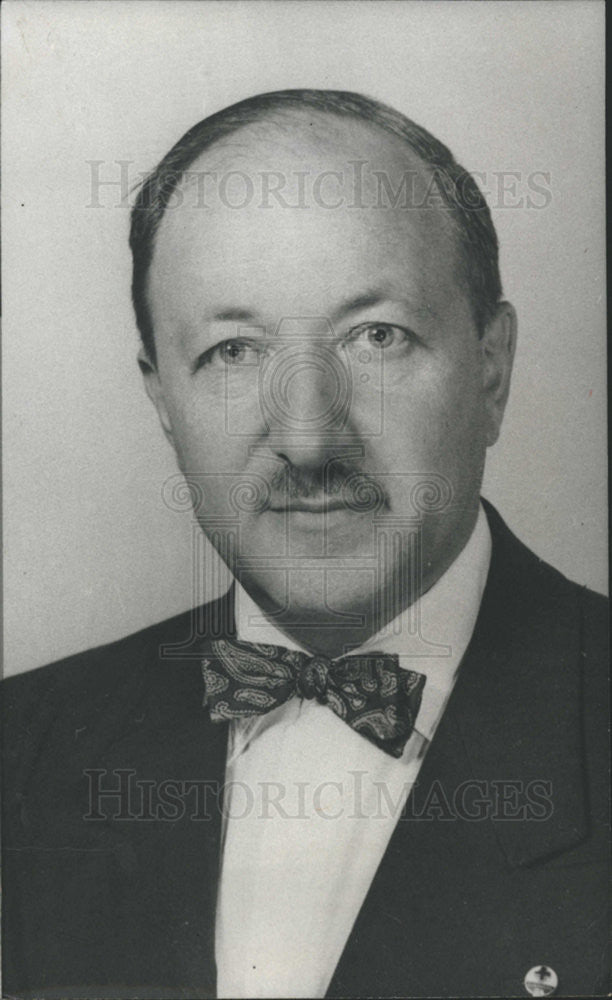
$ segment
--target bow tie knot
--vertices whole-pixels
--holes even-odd
[[[202,666],[205,689],[204,704],[209,708],[212,721],[216,722],[264,714],[278,707],[295,695],[308,700],[316,700],[327,706],[355,731],[392,756],[399,758],[414,728],[425,682],[424,675],[400,668],[398,655],[379,653],[341,657],[333,661],[320,654],[312,655],[280,647],[223,639],[212,642],[214,658],[203,660]]]
[[[296,685],[297,693],[307,700],[315,699],[322,700],[327,691],[331,662],[327,657],[316,655],[311,658],[305,658],[296,678]]]

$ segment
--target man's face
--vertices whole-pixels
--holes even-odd
[[[158,233],[148,286],[158,360],[148,373],[148,385],[185,476],[198,485],[202,498],[197,511],[200,523],[246,588],[293,629],[341,626],[380,624],[434,582],[464,546],[475,521],[486,446],[495,439],[501,417],[486,342],[479,339],[462,279],[450,217],[435,198],[421,207],[392,208],[376,192],[375,171],[383,172],[396,190],[405,171],[418,175],[411,200],[424,199],[432,184],[424,168],[407,154],[403,144],[376,129],[306,114],[296,122],[245,128],[212,148],[191,170],[215,172],[226,196],[208,195],[204,208],[194,188],[182,187],[182,205],[167,210]],[[368,161],[361,205],[352,203],[347,179],[355,160]],[[272,170],[284,177],[283,204],[270,197],[262,206],[261,175]],[[319,188],[319,199],[312,196],[312,180],[336,170],[344,179]],[[308,175],[310,195],[300,198],[298,172]],[[238,171],[252,179],[254,195],[246,200],[244,178],[228,172]],[[339,191],[345,194],[343,205],[330,207]]]

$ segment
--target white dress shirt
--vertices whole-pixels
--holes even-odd
[[[323,997],[442,715],[476,621],[490,561],[491,541],[486,516],[481,506],[471,538],[450,568],[419,601],[350,654],[378,651],[398,654],[401,666],[427,675],[416,727],[399,761],[380,750],[316,700],[293,698],[266,715],[232,722],[228,747],[223,851],[216,924],[216,955],[219,998]],[[246,592],[236,584],[236,625],[238,639],[298,649],[302,648],[266,620]]]

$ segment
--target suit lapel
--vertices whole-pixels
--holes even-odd
[[[485,963],[499,934],[499,906],[490,878],[479,883],[478,865],[490,871],[532,865],[577,845],[587,834],[582,776],[583,766],[580,725],[579,637],[580,617],[574,588],[521,545],[490,506],[485,504],[493,539],[491,566],[475,630],[446,710],[420,772],[418,782],[397,825],[329,987],[328,996],[417,994],[446,995],[448,974],[461,996],[461,968],[469,969],[464,989],[474,989],[475,927],[482,926],[478,950]],[[484,797],[490,819],[470,822],[465,813],[477,815]],[[534,793],[541,796],[532,821],[524,819]],[[471,898],[468,911],[461,908]]]
[[[542,822],[500,821],[493,827],[506,859],[512,866],[525,866],[568,850],[587,836],[581,713],[581,673],[580,664],[581,608],[577,589],[531,554],[511,534],[494,510],[487,508],[496,551],[474,636],[460,674],[452,704],[452,715],[462,735],[472,775],[487,780],[520,781],[550,800],[553,814]]]

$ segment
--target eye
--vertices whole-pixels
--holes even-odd
[[[398,328],[385,324],[377,324],[372,326],[366,331],[368,341],[374,346],[380,349],[384,349],[390,347],[397,339],[397,335],[402,333]]]
[[[259,362],[259,356],[263,349],[263,344],[258,344],[250,341],[235,339],[228,339],[217,344],[210,348],[198,357],[193,368],[194,372],[205,367],[222,365],[237,367],[256,366]]]
[[[410,331],[397,325],[381,322],[370,322],[361,324],[350,331],[347,338],[347,342],[356,346],[365,344],[377,350],[388,350],[393,348],[393,353],[400,351],[411,345],[413,337]]]
[[[219,345],[219,355],[224,362],[229,365],[236,365],[245,361],[249,348],[247,344],[243,342],[235,340],[230,340]]]

